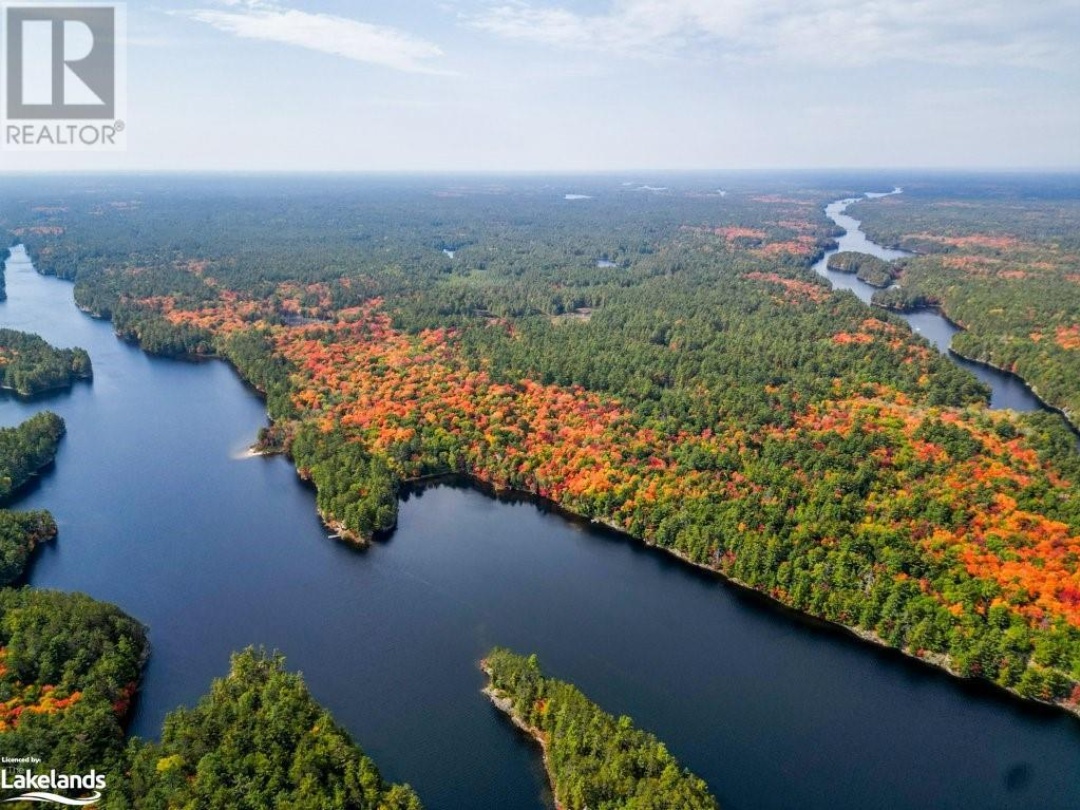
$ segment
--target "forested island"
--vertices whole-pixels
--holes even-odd
[[[892,284],[897,275],[897,271],[892,263],[871,255],[852,252],[840,252],[829,257],[827,265],[828,269],[837,272],[854,274],[862,281],[872,286],[880,288],[886,288]]]
[[[0,428],[0,506],[6,505],[12,496],[38,471],[52,462],[65,429],[63,420],[50,412],[36,415],[16,428]],[[19,513],[0,508],[0,587],[6,586],[20,579],[34,550],[40,543],[53,539],[57,533],[56,523],[48,512],[38,511]]]
[[[35,549],[42,543],[56,538],[58,531],[55,520],[49,512],[42,510],[37,510],[30,512],[15,512],[0,508],[0,587],[11,585],[23,577],[28,563]]]
[[[322,808],[338,810],[421,810],[420,801],[410,787],[386,783],[373,763],[310,695],[301,677],[285,671],[283,657],[251,649],[234,655],[228,676],[214,682],[208,695],[195,708],[178,710],[167,717],[160,743],[133,740],[127,750],[126,776],[108,795],[104,807],[114,810],[150,810],[189,807],[204,810],[262,810],[266,808]]]
[[[558,810],[671,810],[715,810],[718,806],[704,781],[681,767],[655,735],[637,729],[627,716],[616,718],[600,709],[573,685],[544,676],[535,656],[524,657],[503,649],[495,649],[485,659],[482,665],[491,680],[486,691],[494,704],[543,747],[544,761]]]
[[[857,210],[867,234],[877,242],[898,246],[919,254],[905,261],[898,286],[875,296],[875,303],[900,310],[934,306],[963,328],[951,346],[960,355],[1020,375],[1044,401],[1064,412],[1075,426],[1080,418],[1080,201],[1053,189],[1047,194],[1020,184],[1000,182],[978,194],[933,183],[917,184],[900,196],[860,202]]]
[[[90,379],[92,375],[92,365],[88,354],[82,349],[56,349],[39,336],[8,329],[0,329],[0,387],[14,391],[21,396],[30,397],[52,390],[70,387],[77,380]]]
[[[53,195],[50,205],[7,210],[5,225],[33,225],[25,240],[41,270],[76,280],[76,301],[149,350],[169,355],[220,354],[265,394],[274,423],[266,444],[291,454],[301,475],[315,483],[324,520],[362,539],[394,526],[401,483],[428,475],[463,473],[496,487],[534,493],[805,611],[967,677],[984,678],[1024,696],[1074,709],[1080,699],[1080,573],[1077,568],[1080,462],[1063,421],[1050,414],[1021,415],[987,410],[987,390],[893,317],[833,291],[809,269],[835,236],[822,206],[852,189],[779,186],[645,196],[630,191],[598,190],[585,205],[535,191],[500,187],[439,193],[403,182],[361,191],[343,182],[313,190],[297,180],[287,195],[248,194],[240,206],[231,187],[182,196],[146,188],[136,204],[123,186],[85,197]]]
[[[15,428],[0,428],[0,503],[5,502],[37,472],[54,461],[60,441],[67,430],[63,419],[48,411],[37,414]]]

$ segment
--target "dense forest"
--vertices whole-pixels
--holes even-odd
[[[0,428],[0,503],[5,502],[39,470],[53,462],[61,439],[66,429],[63,419],[50,412],[41,412],[14,428]]]
[[[124,749],[123,718],[136,689],[147,648],[145,628],[116,608],[81,595],[28,589],[1,589],[0,594],[0,754],[21,758],[35,752],[48,757],[48,766],[69,774],[95,770],[106,773],[120,765]]]
[[[29,561],[36,547],[41,543],[54,539],[58,532],[56,523],[51,514],[43,510],[37,510],[30,512],[15,512],[0,508],[0,588],[10,585],[21,579],[25,572]]]
[[[283,659],[250,649],[234,656],[228,677],[215,681],[208,695],[195,708],[177,710],[167,717],[160,743],[133,740],[127,752],[129,775],[108,796],[105,807],[147,810],[189,807],[204,810],[264,810],[268,808],[293,808],[307,810],[420,810],[420,801],[409,787],[384,782],[374,763],[356,745],[346,732],[314,701],[300,677],[285,671]]]
[[[717,804],[703,780],[682,768],[657,737],[636,728],[629,717],[615,717],[603,711],[573,685],[544,676],[535,656],[520,656],[498,648],[489,654],[482,665],[490,678],[489,693],[494,703],[543,746],[545,763],[558,807],[570,810],[715,810]]]
[[[875,302],[901,310],[935,305],[964,329],[951,344],[958,354],[1019,374],[1046,402],[1065,411],[1074,424],[1080,423],[1080,201],[1073,190],[1056,192],[1015,182],[997,184],[978,193],[965,186],[926,184],[908,188],[903,195],[861,202],[853,210],[871,239],[917,252],[918,256],[904,261],[898,287],[876,295]]]
[[[0,329],[0,387],[13,390],[21,396],[30,397],[54,389],[70,387],[75,381],[92,377],[92,366],[88,354],[82,349],[56,349],[39,336],[8,329]]]
[[[18,489],[24,485],[34,473],[52,462],[65,429],[63,420],[54,414],[45,412],[33,417],[16,428],[0,428],[0,506],[4,505]],[[56,523],[49,513],[42,511],[19,513],[0,508],[0,588],[9,585],[20,579],[35,548],[40,543],[54,538],[57,533]]]
[[[1079,456],[1061,418],[988,411],[986,389],[892,316],[832,290],[810,268],[837,236],[822,207],[854,189],[775,181],[713,193],[705,185],[650,191],[599,184],[587,200],[567,201],[550,183],[264,180],[234,180],[133,188],[120,184],[83,192],[24,191],[3,209],[4,226],[24,239],[41,270],[74,279],[76,301],[152,352],[224,355],[266,396],[275,425],[263,435],[264,447],[290,452],[301,475],[316,484],[320,513],[344,535],[363,540],[394,526],[400,484],[421,476],[460,471],[499,488],[531,491],[796,607],[966,676],[985,678],[1025,696],[1075,708],[1080,701]]]

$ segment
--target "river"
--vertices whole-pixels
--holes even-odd
[[[992,388],[990,408],[1028,412],[1046,408],[1019,377],[965,359],[950,351],[952,340],[959,328],[933,309],[901,314],[915,332],[922,335],[944,354]],[[826,207],[825,213],[835,224],[846,231],[838,240],[838,248],[830,251],[814,265],[814,270],[824,277],[837,289],[849,290],[864,302],[869,303],[877,289],[858,279],[855,275],[831,271],[827,267],[829,258],[839,252],[848,251],[872,255],[887,261],[913,256],[908,252],[884,247],[871,241],[861,229],[861,222],[846,213],[849,207],[865,198],[849,198],[833,202]],[[889,193],[868,193],[865,197],[870,199],[902,193],[901,188]]]
[[[533,501],[498,501],[472,488],[442,485],[405,499],[394,537],[361,553],[329,540],[316,516],[313,496],[284,458],[245,458],[245,451],[266,419],[263,405],[223,362],[176,362],[152,358],[115,338],[109,325],[77,312],[69,283],[37,275],[27,261],[11,261],[7,275],[8,301],[0,305],[1,325],[38,332],[58,346],[84,346],[93,357],[96,379],[36,403],[0,397],[0,421],[11,426],[46,406],[63,415],[69,426],[55,466],[17,503],[18,508],[49,508],[60,522],[60,537],[40,551],[30,579],[34,586],[78,590],[117,604],[150,626],[153,651],[133,719],[134,733],[156,736],[166,711],[195,701],[227,667],[229,652],[253,643],[280,649],[306,677],[314,694],[356,737],[390,778],[413,783],[430,810],[541,810],[549,806],[539,753],[483,698],[477,660],[495,643],[538,654],[550,673],[573,681],[611,712],[627,714],[662,738],[681,761],[706,779],[726,810],[894,810],[1022,808],[1058,810],[1080,806],[1080,721],[1059,712],[1023,703],[985,686],[965,684],[923,665],[801,618],[640,544],[567,518]]]

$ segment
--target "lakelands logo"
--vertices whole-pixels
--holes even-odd
[[[63,150],[115,149],[124,147],[125,68],[126,62],[123,36],[125,19],[123,6],[98,4],[61,5],[41,2],[32,4],[9,4],[3,7],[4,42],[4,115],[3,146],[10,149]]]
[[[4,791],[23,791],[18,795],[3,799],[3,803],[20,802],[43,803],[77,807],[93,805],[102,799],[102,792],[106,787],[106,777],[92,769],[88,774],[77,775],[58,773],[53,770],[46,774],[36,774],[33,770],[11,771],[5,768],[0,771],[0,788]],[[82,794],[76,797],[61,795],[55,791]],[[89,791],[94,791],[89,795],[84,795]]]

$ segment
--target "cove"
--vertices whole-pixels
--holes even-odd
[[[896,313],[910,324],[913,331],[925,337],[941,352],[991,388],[991,408],[1028,412],[1047,409],[1020,377],[979,363],[972,362],[949,351],[953,337],[961,329],[935,310],[925,309],[908,313]],[[868,305],[877,289],[850,274],[828,270],[828,259],[839,252],[846,251],[867,254],[889,261],[915,255],[906,251],[887,248],[872,242],[861,229],[861,222],[846,213],[849,207],[864,198],[847,198],[830,203],[825,210],[826,216],[846,232],[838,240],[838,247],[827,252],[814,266],[814,270],[829,281],[835,289],[849,290]],[[887,194],[870,192],[865,197],[871,199],[903,192],[898,188]]]
[[[315,513],[314,499],[286,459],[244,457],[266,417],[263,405],[223,362],[187,363],[155,359],[116,339],[109,324],[87,318],[73,306],[71,284],[40,276],[19,256],[7,266],[8,301],[0,305],[0,325],[39,333],[55,345],[86,347],[94,363],[94,381],[32,403],[0,396],[0,422],[14,424],[45,407],[59,412],[69,425],[55,466],[15,506],[51,509],[60,524],[60,538],[42,549],[33,568],[31,585],[84,592],[115,603],[149,625],[153,649],[131,731],[155,737],[168,710],[194,702],[227,667],[229,653],[252,643],[282,650],[321,701],[375,759],[388,779],[410,782],[433,810],[540,810],[550,806],[538,752],[485,698],[478,660],[495,644],[538,654],[548,673],[573,682],[611,713],[627,714],[660,737],[682,763],[706,779],[726,810],[894,810],[1018,808],[1065,810],[1080,804],[1080,722],[1068,715],[1021,702],[985,686],[966,684],[918,663],[802,618],[660,553],[526,499],[498,500],[470,487],[446,483],[406,495],[396,534],[362,553],[329,540]]]

